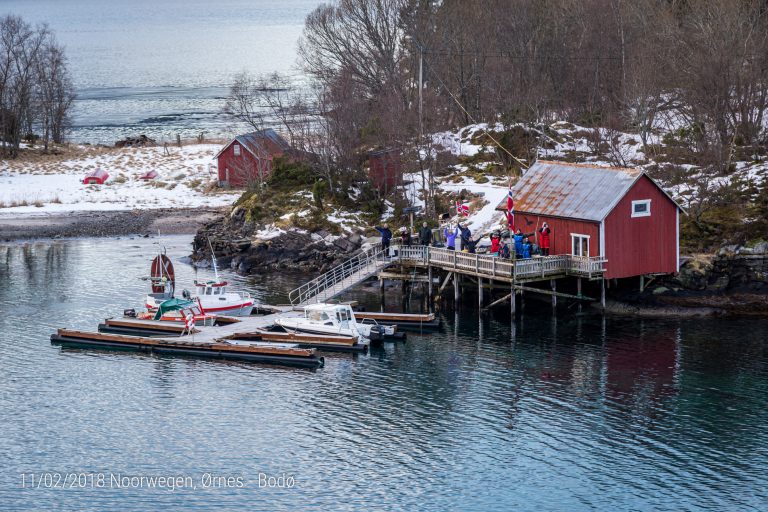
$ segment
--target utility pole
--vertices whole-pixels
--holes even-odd
[[[419,62],[419,103],[418,107],[419,111],[419,132],[422,140],[424,136],[423,127],[423,48],[421,44],[417,43],[418,48],[420,53]]]

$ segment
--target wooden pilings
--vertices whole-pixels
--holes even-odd
[[[556,308],[557,304],[556,279],[551,279],[550,281],[550,285],[552,292],[551,299],[553,308]]]
[[[482,309],[483,301],[483,282],[482,278],[478,277],[477,281],[478,283],[478,305],[480,309]]]

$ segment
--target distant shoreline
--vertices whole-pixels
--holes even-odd
[[[162,234],[195,234],[199,227],[223,213],[226,208],[199,207],[201,208],[174,208],[109,211],[86,211],[39,214],[24,214],[0,215],[0,243],[22,240],[94,237],[106,237],[132,235],[140,236]]]

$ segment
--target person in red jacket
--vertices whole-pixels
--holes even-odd
[[[490,238],[491,242],[490,253],[493,254],[497,254],[499,250],[500,241],[501,239],[499,230],[492,232]]]
[[[548,223],[544,222],[542,228],[539,229],[540,236],[539,239],[539,244],[542,256],[549,256],[550,248],[550,235],[551,231],[548,225]]]

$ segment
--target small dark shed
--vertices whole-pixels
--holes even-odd
[[[400,151],[396,149],[384,149],[368,153],[369,177],[373,184],[381,193],[386,194],[394,188],[402,183],[402,164]]]

